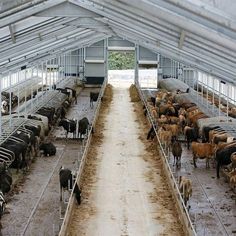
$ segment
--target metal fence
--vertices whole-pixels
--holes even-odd
[[[82,146],[82,156],[76,178],[74,185],[72,189],[68,203],[63,221],[60,229],[59,236],[66,236],[68,232],[68,227],[71,219],[73,207],[75,206],[75,201],[76,201],[74,196],[73,193],[76,183],[80,183],[81,178],[86,160],[87,155],[89,148],[92,136],[92,127],[94,127],[96,123],[99,113],[101,105],[101,99],[104,93],[107,82],[107,80],[104,80],[102,87],[99,94],[97,106],[96,108],[94,117],[91,129],[89,130],[87,140],[85,144],[85,145]]]
[[[188,235],[195,236],[197,235],[193,224],[191,220],[187,209],[184,203],[183,199],[179,190],[178,185],[172,172],[170,166],[168,162],[168,157],[165,152],[163,147],[158,136],[156,128],[154,128],[157,139],[159,145],[161,157],[163,163],[163,167],[168,180],[168,183],[172,191],[179,212],[181,217],[181,220],[183,224],[185,233]],[[153,127],[155,127],[155,123],[153,118],[148,108],[147,102],[144,95],[142,90],[138,82],[136,82],[136,86],[138,90],[141,99],[146,108],[147,112],[147,116],[150,123]]]

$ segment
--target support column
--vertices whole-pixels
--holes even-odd
[[[9,124],[10,128],[12,125],[12,95],[11,97],[12,89],[12,80],[11,71],[9,71],[9,81],[10,85],[9,83],[10,87],[9,92],[10,93],[9,100],[9,113],[10,117]]]
[[[208,103],[209,105],[208,96],[208,90],[209,82],[209,78],[207,74],[207,98],[206,96],[207,100],[207,110],[208,108]]]
[[[107,84],[108,82],[108,38],[104,40],[104,70],[105,80]]]
[[[229,120],[229,85],[227,82],[227,123]]]
[[[39,81],[38,77],[39,79],[38,72],[38,65],[37,63],[36,69],[37,83],[37,96],[36,94],[37,102],[37,106],[38,104],[38,95],[39,89],[38,91]]]
[[[204,95],[203,88],[204,90],[203,83],[203,72],[202,75],[202,82],[201,80],[202,84],[202,87],[201,85],[202,90],[201,94],[202,92],[202,100],[201,98],[202,102],[203,105],[203,93]]]
[[[157,87],[158,89],[159,79],[159,74],[160,60],[160,54],[157,54]]]
[[[213,106],[212,107],[212,109],[214,115],[214,111],[215,103],[214,101],[215,97],[215,80],[216,79],[212,78],[213,88],[212,102]]]
[[[17,103],[18,117],[19,119],[19,112],[20,100],[19,87],[20,87],[18,84],[17,89],[17,95],[18,99]],[[17,82],[19,85],[20,79],[20,71],[17,71]]]
[[[199,72],[197,72],[197,105],[199,105],[199,78],[198,80],[199,76]]]
[[[219,99],[218,110],[218,114],[220,117],[220,108],[221,94],[221,83],[219,80]]]
[[[86,56],[86,48],[83,48],[83,80],[87,79],[85,77],[86,63],[85,64]]]
[[[134,83],[137,84],[138,84],[139,80],[138,82],[139,74],[139,46],[137,45],[135,45],[135,79]]]
[[[26,89],[24,89],[24,99],[25,105],[26,103]],[[27,78],[27,69],[25,69],[25,82]],[[26,116],[26,105],[25,106],[25,118]]]

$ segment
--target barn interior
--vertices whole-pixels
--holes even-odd
[[[6,197],[12,200],[8,207],[10,214],[3,214],[1,221],[2,227],[2,235],[65,235],[74,234],[70,231],[73,212],[76,204],[76,199],[73,193],[77,182],[79,183],[92,135],[92,128],[87,132],[86,141],[81,141],[78,128],[79,120],[86,116],[93,127],[97,120],[105,88],[109,82],[114,86],[114,98],[126,97],[127,93],[120,92],[130,87],[125,85],[126,81],[133,81],[143,105],[147,110],[148,124],[154,127],[156,124],[150,109],[149,100],[151,96],[155,97],[160,89],[166,90],[175,94],[178,89],[181,93],[176,101],[193,103],[206,115],[198,121],[198,127],[211,126],[215,125],[232,137],[236,139],[236,111],[235,107],[236,103],[236,2],[232,0],[118,0],[0,0],[0,101],[1,105],[0,122],[0,145],[5,144],[17,132],[27,125],[38,125],[43,127],[42,123],[29,121],[28,115],[41,114],[51,107],[58,109],[67,101],[67,94],[61,92],[66,89],[76,93],[77,98],[72,96],[73,107],[65,108],[68,113],[67,118],[72,119],[76,118],[76,137],[67,132],[69,139],[76,139],[66,143],[64,130],[56,126],[58,122],[48,125],[48,140],[57,142],[57,155],[50,160],[40,160],[41,168],[36,176],[45,168],[44,187],[38,192],[27,195],[26,199],[36,197],[30,208],[22,216],[22,210],[27,206],[27,202],[21,202],[31,188],[22,190],[22,196],[14,202],[15,195]],[[229,185],[215,178],[215,168],[207,171],[202,167],[205,163],[198,164],[203,168],[194,169],[190,161],[191,152],[185,148],[183,152],[184,161],[180,170],[173,167],[169,152],[158,142],[163,168],[176,207],[184,235],[236,235],[235,220],[236,215],[235,198],[235,191],[229,190]],[[58,210],[52,214],[53,221],[36,212],[42,204],[51,204],[42,200],[48,186],[51,186],[53,177],[59,170],[60,163],[69,166],[77,171],[73,186],[63,202],[51,205]],[[134,56],[134,67],[132,71],[119,71],[118,74],[109,70],[109,56],[110,52],[131,52]],[[178,178],[183,175],[190,175],[196,191],[190,209],[185,205],[178,188]],[[161,231],[154,222],[150,227],[137,233],[138,225],[131,225],[121,232],[98,229],[101,235],[144,235],[161,235]],[[9,167],[14,161],[12,157],[8,160],[0,147],[0,163]],[[62,162],[67,151],[73,152],[73,159]],[[91,93],[100,93],[95,100],[95,108],[91,102]],[[15,218],[12,212],[18,204],[22,204]],[[56,192],[59,186],[56,176],[55,186],[49,188]],[[46,224],[40,233],[40,227],[35,222]],[[8,222],[14,219],[14,227],[10,229]],[[86,231],[85,235],[96,235],[95,231]],[[130,216],[131,222],[141,220]],[[124,107],[129,110],[139,109],[127,106]],[[185,143],[183,134],[178,137]],[[107,229],[111,222],[105,220]],[[159,137],[156,129],[154,134]],[[100,221],[95,224],[103,225]],[[50,199],[50,192],[46,194]],[[15,170],[14,175],[18,176]],[[37,218],[32,218],[38,214]]]

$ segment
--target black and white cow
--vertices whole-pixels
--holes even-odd
[[[55,108],[53,107],[43,107],[39,109],[36,113],[47,117],[49,121],[49,123],[50,125],[53,121],[54,114],[55,112]]]
[[[66,169],[63,167],[61,167],[59,172],[60,188],[60,201],[62,201],[62,196],[63,190],[72,190],[76,176],[76,173],[73,173],[70,169]],[[81,201],[81,190],[80,190],[78,185],[76,182],[73,192],[74,193],[78,204],[80,205]]]
[[[77,104],[77,94],[76,90],[69,87],[65,87],[66,90],[67,88],[67,92],[69,89],[72,93],[72,97],[75,101],[75,104]]]
[[[87,118],[88,117],[86,117],[82,118],[80,121],[79,119],[78,126],[79,124],[78,131],[78,137],[81,138],[82,138],[82,134],[84,136],[88,131],[89,126],[89,122]]]
[[[62,126],[66,131],[66,138],[68,137],[68,133],[73,133],[73,138],[75,138],[76,134],[76,121],[74,120],[72,120],[64,118],[65,119],[60,120],[59,125],[58,123],[59,127]]]
[[[50,142],[46,143],[42,143],[39,147],[40,150],[43,151],[44,156],[52,156],[56,154],[56,148],[54,144]]]
[[[0,164],[0,189],[3,193],[4,194],[9,192],[11,188],[12,182],[12,176],[10,172],[8,171],[7,166],[5,162],[1,163]]]
[[[55,113],[54,116],[55,121],[57,121],[60,117],[60,119],[64,119],[66,114],[66,110],[65,110],[64,106],[61,106],[57,108]]]
[[[93,108],[93,102],[96,102],[98,98],[99,94],[98,92],[90,92],[90,107]]]
[[[0,190],[0,220],[2,216],[5,211],[6,205],[6,203],[3,192]]]

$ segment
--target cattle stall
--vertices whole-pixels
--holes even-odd
[[[235,224],[236,211],[235,206],[235,202],[236,196],[225,181],[224,178],[218,179],[216,177],[216,171],[213,160],[210,164],[210,169],[206,169],[205,164],[205,160],[197,160],[197,168],[194,168],[193,163],[192,151],[187,149],[185,142],[182,142],[182,146],[183,150],[181,162],[181,167],[179,168],[173,165],[174,161],[171,153],[169,158],[167,159],[173,175],[176,180],[178,180],[180,176],[185,176],[192,180],[192,184],[193,194],[189,201],[190,203],[189,215],[191,220],[198,235],[235,235],[236,231]],[[235,137],[235,123],[234,119],[230,122],[224,113],[218,111],[216,107],[204,101],[204,99],[198,95],[191,88],[189,93],[177,94],[176,93],[177,88],[185,92],[186,86],[180,87],[183,83],[175,79],[165,79],[159,83],[161,88],[175,93],[175,97],[176,101],[181,101],[194,102],[205,113],[210,117],[208,118],[199,119],[198,122],[201,130],[204,125],[212,124],[217,125]],[[155,96],[156,91],[152,92],[144,89],[145,99],[146,101],[150,95]]]
[[[167,178],[167,183],[169,186],[172,192],[172,196],[174,197],[179,215],[180,215],[182,224],[183,224],[184,232],[188,235],[197,235],[194,225],[191,219],[190,218],[188,210],[185,205],[180,193],[178,186],[178,180],[174,178],[174,174],[171,170],[171,166],[168,162],[168,157],[164,149],[161,144],[160,140],[157,134],[157,130],[155,129],[154,128],[157,139],[157,140],[160,150],[161,157],[165,174]],[[139,92],[140,97],[142,102],[147,110],[147,117],[150,124],[150,125],[154,127],[154,119],[151,114],[148,108],[147,99],[147,95],[149,95],[153,93],[156,94],[157,90],[145,90],[143,91],[140,86],[139,83],[136,83],[136,86]]]
[[[60,236],[67,235],[69,231],[69,227],[72,215],[72,211],[75,206],[76,202],[75,197],[73,194],[73,191],[75,187],[75,185],[74,183],[73,189],[70,196],[69,200],[60,230],[59,233]],[[76,183],[80,184],[82,174],[86,160],[86,158],[89,148],[91,140],[91,134],[92,130],[90,129],[87,142],[82,146],[82,150],[83,150],[81,158],[79,167],[77,173],[75,183]],[[95,108],[94,109],[94,117],[92,123],[92,127],[94,127],[96,123],[99,113],[101,104],[101,100],[104,93],[105,88],[107,83],[106,80],[103,82],[103,86],[101,88],[99,95],[98,101]]]
[[[57,148],[57,152],[55,156],[49,157],[39,157],[31,166],[31,170],[22,184],[20,183],[13,192],[14,195],[9,197],[8,210],[9,214],[3,215],[2,220],[3,229],[1,233],[13,235],[15,232],[19,232],[19,235],[33,235],[40,231],[41,233],[43,224],[43,234],[48,235],[57,235],[59,231],[69,198],[69,193],[65,192],[64,197],[62,202],[60,202],[59,187],[59,170],[61,166],[75,170],[79,168],[82,155],[84,151],[84,146],[87,142],[86,141],[74,140],[71,139],[66,141],[63,131],[56,127],[50,132],[48,139],[53,141]],[[95,112],[97,109],[97,102],[92,110],[90,107],[89,95],[90,91],[99,91],[99,89],[87,88],[83,90],[79,86],[77,89],[78,98],[77,96],[78,103],[71,106],[65,116],[70,119],[76,117],[80,118],[86,116],[91,123],[95,118]],[[11,225],[7,224],[12,221]]]

